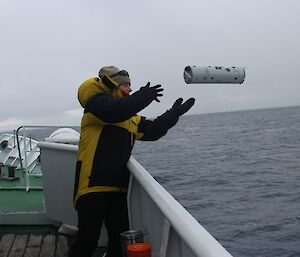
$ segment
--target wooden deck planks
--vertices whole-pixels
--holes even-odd
[[[43,237],[42,235],[32,234],[30,234],[30,235],[25,252],[24,257],[39,257],[40,251],[41,246]]]
[[[7,257],[12,245],[14,241],[15,235],[13,234],[7,234],[0,236],[0,257]]]
[[[40,257],[54,257],[55,255],[56,237],[56,236],[52,234],[47,234],[49,235],[45,235],[45,236],[42,243]]]
[[[63,235],[55,234],[0,234],[0,257],[68,257],[69,247],[72,241],[73,240]]]
[[[68,240],[65,236],[59,235],[58,238],[57,248],[56,251],[56,256],[54,257],[63,257],[67,256],[69,249]]]
[[[14,240],[13,244],[9,253],[8,257],[18,257],[23,256],[25,251],[28,239],[28,235],[27,234],[23,234],[21,235],[16,235],[15,239]]]
[[[43,236],[40,234],[30,234],[29,240],[27,246],[30,247],[40,247],[41,245]]]
[[[40,247],[29,247],[27,248],[26,248],[25,252],[24,257],[39,257],[40,249]]]

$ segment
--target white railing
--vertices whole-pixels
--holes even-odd
[[[0,162],[5,168],[13,170],[13,175],[8,177],[8,179],[14,179],[18,178],[15,175],[16,170],[21,170],[22,179],[19,186],[9,186],[8,189],[22,189],[28,191],[30,186],[28,175],[34,169],[37,164],[37,159],[40,154],[37,146],[38,142],[36,140],[32,140],[31,136],[26,137],[25,127],[23,126],[18,128],[13,134],[5,134],[1,135],[1,140],[7,140],[7,146],[1,151],[1,155]],[[22,129],[23,136],[19,135],[19,131]],[[40,187],[30,187],[36,189],[43,189]],[[41,174],[39,175],[35,174],[35,176],[41,176]]]
[[[181,206],[132,156],[128,163],[128,167],[131,173],[128,195],[128,200],[130,223],[131,229],[144,230],[148,232],[145,235],[145,241],[151,243],[153,257],[233,257],[222,245],[198,223],[186,209]],[[45,203],[48,216],[57,221],[67,224],[76,225],[77,221],[77,215],[72,205],[73,187],[75,174],[76,158],[78,146],[58,143],[40,142],[39,146],[41,150],[41,160],[44,176],[44,183]]]
[[[25,189],[27,192],[31,189],[35,189],[42,190],[42,186],[38,186],[32,187],[30,184],[29,176],[42,176],[42,173],[36,174],[30,174],[35,167],[38,163],[38,158],[40,155],[40,151],[38,147],[37,148],[38,141],[32,139],[30,134],[28,138],[26,129],[35,129],[48,128],[53,126],[45,126],[37,125],[39,126],[29,125],[23,125],[18,128],[15,132],[16,146],[18,154],[19,165],[18,165],[17,169],[20,169],[23,177],[23,186],[17,187],[20,189]],[[18,135],[22,132],[22,136]]]
[[[152,244],[152,256],[163,257],[184,257],[188,256],[207,257],[232,257],[232,255],[210,234],[193,218],[191,214],[170,195],[134,158],[131,158],[128,164],[132,177],[130,184],[128,197],[129,201],[130,223],[132,228],[137,229],[146,230],[146,239]]]
[[[17,144],[16,143],[18,154],[18,158],[20,161],[19,167],[24,179],[24,183],[23,187],[27,192],[31,189],[38,189],[42,190],[42,187],[32,187],[30,184],[29,176],[42,176],[42,174],[30,174],[34,168],[37,162],[37,159],[40,155],[40,150],[37,146],[38,142],[32,139],[30,134],[28,138],[27,131],[29,129],[49,129],[60,128],[63,126],[55,125],[50,126],[48,125],[24,125],[19,127],[16,131],[16,135],[15,136]],[[34,147],[32,147],[32,142],[34,142]],[[22,133],[22,136],[19,136],[19,133]]]

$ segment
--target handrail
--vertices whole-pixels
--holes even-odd
[[[19,139],[19,135],[18,134],[20,129],[24,127],[25,126],[20,126],[16,131],[14,134],[15,134],[16,138],[18,151],[20,163],[21,171],[23,171],[22,157],[21,154]]]
[[[19,127],[18,127],[15,133],[14,133],[16,137],[18,151],[20,162],[20,166],[22,171],[23,169],[22,158],[21,153],[19,139],[19,133],[20,129],[23,129],[23,136],[25,140],[26,136],[25,129],[28,128],[47,128],[58,127],[62,127],[60,126],[52,126],[36,125],[23,125]],[[24,157],[26,160],[26,153]]]
[[[232,257],[232,255],[208,232],[193,218],[191,214],[170,195],[135,159],[131,157],[128,163],[128,167],[131,173],[137,181],[138,181],[149,196],[162,212],[168,221],[174,229],[197,257]]]
[[[22,173],[25,170],[25,177],[24,181],[25,183],[24,185],[26,189],[26,191],[28,191],[30,187],[28,174],[27,169],[27,163],[26,144],[26,134],[25,129],[32,128],[53,128],[70,127],[74,127],[74,125],[70,126],[54,125],[23,125],[19,127],[18,127],[15,133],[17,144],[18,153],[20,162],[20,166]],[[19,136],[19,132],[22,128],[23,129],[24,147],[24,155],[25,169],[23,167],[22,156],[20,147]],[[30,138],[30,148],[31,146],[31,136]]]
[[[208,232],[196,221],[194,217],[158,183],[132,156],[127,165],[133,178],[134,178],[161,212],[164,217],[173,229],[193,254],[193,256],[202,257],[232,257],[232,255]],[[41,142],[37,145],[42,149],[46,148],[55,150],[71,152],[74,156],[78,149],[78,145],[71,145],[49,142]],[[67,172],[73,174],[73,170]],[[61,156],[61,153],[56,153],[60,156]]]
[[[41,141],[38,143],[38,147],[42,147],[50,149],[59,150],[74,152],[77,152],[78,150],[78,145],[71,145],[59,143],[53,142],[49,142]]]

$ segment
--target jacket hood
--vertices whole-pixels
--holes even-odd
[[[78,99],[82,107],[85,108],[89,100],[95,95],[99,93],[106,93],[111,95],[115,98],[121,98],[122,94],[119,88],[118,83],[118,82],[106,76],[104,76],[101,80],[97,77],[91,78],[83,82],[80,86],[78,90]]]

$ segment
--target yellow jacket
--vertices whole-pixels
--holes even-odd
[[[153,100],[143,88],[130,96],[123,97],[116,82],[112,79],[106,76],[101,80],[98,78],[92,78],[87,80],[81,84],[78,90],[78,98],[80,103],[85,110],[81,123],[81,130],[79,147],[77,159],[74,195],[74,206],[81,195],[96,192],[113,192],[126,191],[128,184],[129,176],[129,172],[127,168],[127,162],[130,157],[133,146],[136,139],[147,140],[156,140],[166,134],[168,129],[176,124],[178,117],[171,110],[152,121],[135,114],[150,104]]]

